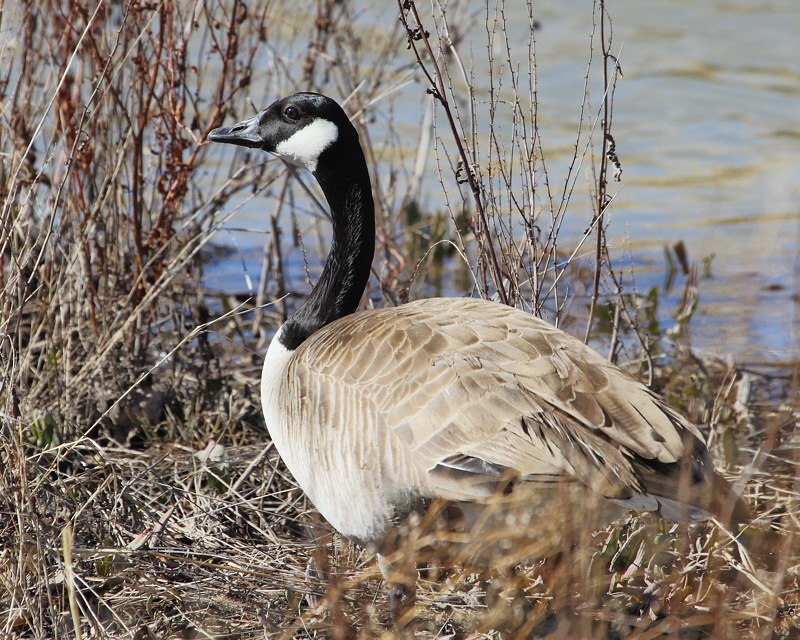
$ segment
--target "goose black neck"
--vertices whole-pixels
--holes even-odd
[[[306,301],[286,322],[281,333],[280,341],[288,350],[294,350],[315,332],[327,324],[356,310],[367,283],[374,252],[374,208],[369,174],[356,131],[350,126],[350,130],[343,132],[337,142],[321,153],[314,174],[329,204],[333,227],[331,248],[319,280]]]

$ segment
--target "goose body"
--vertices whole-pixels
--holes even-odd
[[[437,500],[469,505],[484,505],[500,496],[511,503],[518,495],[549,496],[548,487],[571,486],[577,499],[594,496],[676,520],[703,520],[715,515],[730,523],[747,518],[747,505],[714,470],[697,428],[646,388],[578,340],[525,312],[489,301],[473,299],[427,299],[392,308],[355,312],[367,281],[374,248],[374,214],[368,170],[355,130],[337,102],[318,94],[300,93],[283,98],[249,120],[210,132],[209,139],[263,149],[313,172],[330,203],[333,226],[331,253],[309,298],[275,335],[265,359],[261,389],[264,414],[269,432],[284,462],[319,511],[334,528],[357,543],[386,554],[391,533],[412,512],[420,513]]]

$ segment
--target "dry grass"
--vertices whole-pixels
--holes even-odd
[[[617,292],[619,281],[609,270],[602,231],[607,150],[599,149],[596,203],[585,239],[557,240],[575,180],[552,194],[536,125],[534,86],[514,78],[516,102],[492,96],[488,128],[498,110],[512,104],[516,146],[478,135],[479,101],[459,103],[457,41],[441,14],[419,17],[436,34],[449,33],[444,56],[433,40],[418,60],[426,65],[443,98],[468,109],[424,131],[419,148],[399,158],[369,137],[365,115],[405,83],[415,64],[399,25],[377,38],[344,3],[322,0],[306,16],[284,3],[83,3],[49,0],[0,8],[4,38],[0,48],[0,290],[0,636],[16,638],[365,637],[752,638],[797,637],[800,566],[798,535],[798,368],[766,375],[695,362],[687,350],[672,355],[673,369],[661,369],[655,385],[700,424],[709,425],[709,441],[718,459],[742,485],[759,518],[746,540],[753,562],[743,562],[732,543],[712,524],[685,529],[639,515],[589,535],[564,536],[562,522],[581,528],[585,514],[556,513],[544,524],[562,536],[559,551],[531,564],[509,554],[492,574],[475,574],[460,566],[429,570],[421,577],[417,608],[402,625],[392,626],[383,586],[371,559],[326,530],[284,470],[269,442],[258,407],[259,347],[297,299],[282,260],[300,222],[289,218],[290,205],[316,206],[278,164],[240,151],[226,171],[202,142],[210,128],[250,113],[248,98],[264,102],[295,88],[314,88],[349,98],[373,165],[388,167],[375,181],[379,215],[379,292],[387,303],[436,289],[444,262],[463,254],[472,268],[462,289],[491,293],[500,281],[510,301],[552,314],[564,308],[563,281],[597,292],[600,276]],[[277,231],[265,243],[261,283],[253,297],[203,288],[204,261],[227,212],[262,188],[271,190],[271,227]],[[432,149],[451,198],[446,211],[428,215],[414,205],[420,177],[413,158]],[[474,175],[485,191],[455,182],[484,144],[491,159],[487,172]],[[619,295],[609,316],[612,352],[633,312]],[[587,266],[573,258],[589,245],[599,256]],[[577,148],[593,148],[582,116]],[[297,55],[283,58],[271,44],[278,40]],[[390,125],[387,148],[402,137]],[[486,220],[474,222],[480,201]]]
[[[797,426],[787,411],[775,407],[775,389],[785,380],[751,379],[751,408],[733,405],[731,397],[718,401],[717,410],[729,415],[715,425],[719,435],[751,424],[750,436],[739,443],[748,460],[759,446],[764,463],[755,471],[746,471],[748,497],[759,513],[761,526],[747,538],[753,564],[741,563],[727,537],[711,524],[684,529],[647,516],[631,517],[581,539],[564,535],[569,525],[583,526],[585,514],[556,514],[542,525],[551,527],[564,547],[545,561],[519,565],[511,554],[490,577],[455,568],[423,575],[415,615],[402,632],[390,630],[384,587],[370,558],[325,531],[283,469],[273,449],[229,439],[227,443],[200,453],[178,442],[152,444],[141,451],[86,441],[37,453],[28,444],[5,441],[3,457],[17,454],[4,474],[1,582],[6,634],[23,637],[73,637],[72,621],[79,618],[85,634],[103,637],[343,637],[358,628],[361,637],[459,634],[463,637],[494,637],[492,629],[523,638],[527,632],[554,637],[646,638],[679,633],[679,637],[754,638],[785,637],[797,633],[800,559],[796,542],[796,462],[791,459]],[[723,380],[695,372],[707,389],[719,389]],[[764,393],[770,402],[762,408],[754,401]],[[72,531],[69,548],[62,537],[65,530]],[[769,454],[763,447],[770,439],[776,446]],[[67,567],[73,572],[73,589],[69,588]],[[78,614],[69,613],[74,599]]]

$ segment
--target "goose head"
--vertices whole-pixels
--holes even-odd
[[[339,104],[330,98],[316,93],[305,92],[293,94],[278,100],[256,115],[231,126],[216,128],[209,133],[208,140],[264,150],[295,166],[307,169],[316,175],[318,168],[326,163],[332,165],[355,154],[362,155],[356,130]]]

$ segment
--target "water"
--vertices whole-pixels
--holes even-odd
[[[706,356],[732,356],[743,362],[783,361],[800,357],[797,298],[800,279],[800,57],[800,12],[796,0],[717,0],[701,3],[687,1],[620,0],[607,3],[613,19],[613,50],[618,54],[624,78],[618,83],[614,103],[613,131],[624,172],[613,207],[609,239],[620,257],[632,256],[637,291],[663,284],[664,247],[683,240],[693,261],[712,256],[710,275],[700,282],[700,306],[691,324],[692,346]],[[563,184],[580,109],[592,21],[589,3],[546,1],[534,4],[538,23],[536,48],[540,123],[552,185]],[[412,156],[424,107],[419,84],[409,84],[374,109],[373,140],[382,145],[390,113],[397,133],[389,142],[403,158]],[[486,33],[480,12],[458,47],[465,62],[475,67],[477,96],[486,95]],[[585,194],[584,175],[580,175],[561,244],[579,236],[590,214]],[[524,68],[527,36],[524,4],[508,1],[506,11],[514,50]],[[394,29],[396,9],[391,1],[386,8],[365,6],[358,18],[366,30]],[[271,211],[271,202],[260,198],[235,215],[229,226],[266,229],[265,210]],[[251,278],[259,276],[257,247],[264,238],[251,234],[220,235],[221,243],[236,237],[236,251],[244,253]],[[243,289],[241,258],[222,262],[209,272],[210,283]],[[433,210],[442,207],[441,189],[429,161],[429,174],[422,186],[422,205]],[[289,256],[298,271],[292,278],[302,290],[301,254],[294,249]],[[592,105],[599,104],[598,67],[592,85]],[[398,53],[395,65],[402,69],[411,60]]]
[[[622,65],[626,75],[617,95],[617,131],[626,131],[619,146],[629,147],[624,194],[618,205],[618,222],[630,225],[632,237],[638,238],[645,249],[660,241],[683,239],[694,257],[715,253],[711,278],[701,282],[701,310],[693,325],[695,343],[707,351],[755,360],[785,360],[797,349],[797,312],[793,297],[797,294],[800,180],[800,43],[792,35],[800,25],[800,12],[794,2],[756,3],[740,2],[688,3],[613,3],[617,38],[625,43]]]

